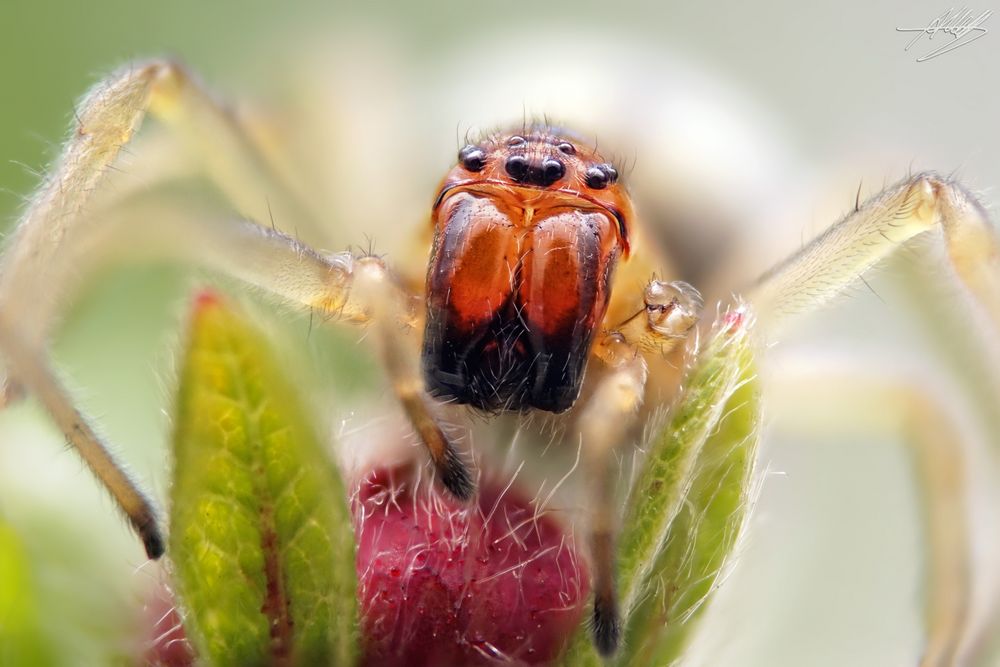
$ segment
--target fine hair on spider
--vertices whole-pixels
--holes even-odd
[[[436,478],[458,501],[473,502],[477,480],[450,431],[442,427],[435,401],[469,406],[482,414],[534,412],[568,415],[552,433],[580,443],[593,583],[592,633],[598,652],[612,656],[621,642],[622,621],[635,607],[634,591],[620,591],[615,574],[618,466],[609,464],[621,446],[641,435],[645,416],[662,410],[676,393],[688,353],[694,354],[703,303],[698,290],[687,283],[654,277],[662,254],[644,238],[618,163],[569,131],[525,119],[520,125],[468,138],[431,199],[433,241],[422,287],[400,279],[374,250],[333,253],[316,251],[262,220],[248,221],[237,215],[204,221],[181,215],[167,223],[132,231],[128,241],[232,276],[336,322],[367,326],[390,385],[434,467]],[[47,344],[70,273],[66,267],[105,234],[99,214],[121,202],[122,193],[102,193],[104,178],[149,113],[187,145],[207,156],[204,176],[240,211],[250,210],[262,191],[288,211],[308,212],[259,141],[186,70],[173,62],[153,61],[121,69],[96,86],[79,104],[73,133],[9,238],[0,269],[0,349],[6,361],[8,401],[23,389],[37,399],[121,508],[153,559],[164,554],[164,540],[153,503],[111,455],[50,364]],[[1000,243],[982,205],[956,181],[927,172],[912,175],[856,205],[844,218],[740,292],[760,319],[760,330],[772,336],[790,317],[817,309],[910,239],[941,228],[951,269],[997,330],[1000,326]],[[649,402],[646,384],[674,384]],[[644,289],[627,288],[639,276]]]

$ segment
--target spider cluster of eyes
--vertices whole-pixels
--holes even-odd
[[[458,153],[459,164],[468,171],[474,173],[482,172],[492,159],[503,162],[504,171],[515,183],[548,187],[562,180],[566,174],[566,159],[577,156],[576,146],[567,141],[559,141],[553,145],[557,150],[543,156],[532,156],[528,150],[529,145],[541,143],[545,140],[513,135],[498,143],[490,142],[484,145],[467,144]],[[589,189],[600,190],[616,183],[620,177],[616,168],[609,163],[595,163],[588,165],[583,173],[583,181]]]

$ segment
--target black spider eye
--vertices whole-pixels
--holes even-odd
[[[617,170],[611,164],[601,164],[590,167],[585,173],[585,177],[588,187],[595,189],[604,189],[607,185],[616,183],[619,177]]]
[[[603,189],[609,184],[609,175],[601,167],[593,166],[588,168],[585,174],[585,181],[588,187],[595,189]]]
[[[550,185],[563,177],[565,173],[565,165],[560,161],[551,157],[545,159],[542,163],[541,170],[543,185]]]
[[[465,169],[474,172],[480,171],[484,168],[486,157],[485,153],[481,148],[471,145],[467,145],[460,150],[458,156],[459,161]]]
[[[514,179],[519,181],[524,179],[527,174],[529,167],[527,158],[522,155],[513,155],[507,158],[505,165],[506,172]]]
[[[522,145],[526,143],[526,141],[524,137],[517,135],[515,135],[510,137],[507,141],[507,145],[513,147]]]
[[[570,156],[575,155],[576,151],[574,145],[568,142],[563,142],[558,145],[558,149],[564,154]]]

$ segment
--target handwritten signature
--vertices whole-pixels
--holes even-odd
[[[938,33],[943,33],[952,37],[950,41],[918,58],[916,62],[924,62],[977,40],[985,35],[988,31],[983,25],[994,13],[990,10],[984,11],[977,16],[971,10],[964,8],[957,10],[950,8],[939,16],[935,18],[923,28],[895,28],[899,32],[912,32],[917,33],[904,48],[906,52],[923,37],[927,36],[930,41]]]

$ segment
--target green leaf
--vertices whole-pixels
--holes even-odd
[[[187,629],[202,659],[214,664],[265,665],[352,665],[356,659],[358,642],[354,539],[346,491],[297,399],[294,387],[282,376],[263,338],[227,305],[211,295],[201,295],[193,312],[186,355],[181,370],[174,441],[175,463],[171,518],[170,556],[174,564]]]
[[[759,392],[748,350],[745,346],[732,360],[738,365],[737,385],[725,402],[721,421],[702,447],[685,500],[670,526],[666,539],[649,574],[639,586],[640,601],[630,615],[626,627],[625,642],[620,664],[660,666],[670,665],[681,658],[698,620],[728,563],[744,526],[750,503],[758,440]]]
[[[667,665],[679,657],[744,525],[756,456],[759,403],[753,364],[752,319],[744,307],[723,317],[686,380],[687,387],[679,403],[672,409],[667,424],[651,439],[647,456],[629,495],[618,545],[618,582],[624,622],[624,644],[611,663],[631,667],[642,665]],[[592,647],[586,628],[580,628],[564,658],[563,665],[595,666],[603,664]]]
[[[9,525],[0,518],[0,665],[18,666],[18,665],[43,667],[57,664],[41,622],[38,600],[38,592],[32,575],[28,556],[18,536]]]

